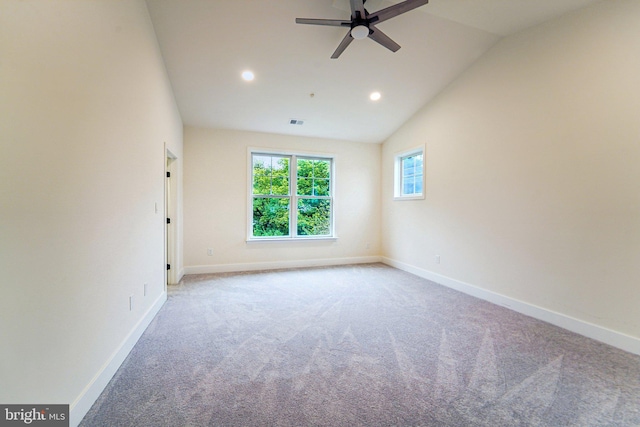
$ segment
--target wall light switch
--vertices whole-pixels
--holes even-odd
[[[207,251],[207,255],[209,256],[213,256],[213,250],[212,248],[208,248]]]

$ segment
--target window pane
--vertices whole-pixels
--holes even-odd
[[[253,235],[257,237],[266,236],[289,236],[289,198],[253,198]]]
[[[253,163],[254,171],[258,166],[262,169],[266,169],[270,168],[271,164],[271,156],[263,155],[253,155]]]
[[[319,178],[330,179],[330,160],[314,160],[314,178]]]
[[[271,193],[269,194],[276,195],[289,195],[289,182],[288,177],[275,176],[272,178]]]
[[[408,156],[410,157],[405,157],[403,160],[403,168],[409,168],[414,166],[414,157],[412,156]]]
[[[271,158],[266,156],[253,156],[253,194],[262,195],[270,194],[271,186],[271,176],[270,172]]]
[[[312,195],[313,185],[313,180],[310,178],[298,178],[297,183],[298,187],[297,190],[297,194],[300,195]]]
[[[253,184],[252,188],[255,195],[289,195],[289,158],[281,156],[259,155],[253,155]]]
[[[313,161],[308,159],[297,159],[297,177],[313,178]]]
[[[289,171],[289,158],[286,157],[272,156],[272,164],[273,172],[274,176],[284,176],[288,177]]]
[[[330,160],[308,159],[298,159],[297,166],[298,187],[297,192],[298,195],[318,195],[329,196],[330,188],[330,169],[331,164]]]
[[[330,183],[329,179],[315,179],[314,182],[313,195],[320,196],[329,196],[330,194]]]
[[[422,194],[423,188],[423,176],[421,175],[416,175],[415,180],[415,193],[418,194]]]
[[[422,169],[423,165],[423,155],[421,154],[415,156],[416,161],[415,164],[416,168]]]
[[[330,200],[324,199],[298,199],[297,228],[297,234],[303,236],[323,236],[330,235],[330,219],[331,205]]]
[[[415,169],[412,165],[411,167],[407,167],[403,169],[403,175],[404,177],[408,177],[413,176],[415,172]]]
[[[408,181],[408,180],[404,182],[403,189],[403,194],[406,195],[410,195],[414,194],[414,186],[413,181]]]

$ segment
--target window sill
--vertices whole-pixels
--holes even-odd
[[[252,243],[275,242],[292,242],[325,241],[335,241],[338,239],[337,236],[314,236],[312,237],[298,237],[294,238],[290,237],[258,238],[250,238],[245,241],[248,243]]]
[[[425,198],[424,194],[419,196],[394,196],[393,200],[398,201],[418,200],[424,200]]]

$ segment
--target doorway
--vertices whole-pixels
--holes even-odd
[[[177,158],[170,150],[165,147],[165,216],[166,220],[165,239],[165,253],[166,269],[165,292],[167,285],[177,284],[177,271],[178,267],[176,257],[177,249],[176,245],[177,241],[177,177],[175,172],[177,163]]]

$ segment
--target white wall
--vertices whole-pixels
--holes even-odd
[[[185,218],[185,269],[187,273],[242,270],[260,268],[375,261],[380,253],[380,207],[379,203],[380,183],[380,145],[259,133],[186,127],[185,132],[184,214]],[[329,153],[335,155],[335,208],[337,241],[312,241],[247,243],[247,167],[248,146],[297,152]],[[213,256],[207,256],[207,248],[213,248]]]
[[[384,143],[382,159],[383,255],[393,261],[464,283],[636,338],[640,338],[640,129],[640,38],[638,34],[640,4],[637,0],[601,2],[576,13],[503,39],[467,72]],[[419,201],[393,201],[393,154],[422,143],[426,144],[427,199]],[[435,264],[434,255],[441,254],[441,264]]]
[[[182,126],[144,1],[4,0],[0,4],[0,203],[0,264],[2,296],[0,302],[0,403],[57,403],[90,405],[98,378],[148,314],[164,300],[164,144],[182,158]],[[143,297],[143,283],[148,283],[148,295]],[[129,311],[129,295],[133,296],[133,311]]]

